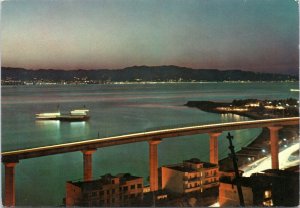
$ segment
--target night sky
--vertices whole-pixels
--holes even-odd
[[[1,47],[2,59],[2,66],[36,69],[42,68],[65,69],[116,69],[136,65],[147,65],[151,66],[166,65],[175,65],[196,68],[239,69],[257,71],[288,73],[298,73],[298,40],[299,34],[298,3],[294,0],[96,0],[71,1],[67,0],[18,0],[2,1],[1,19],[2,39]]]

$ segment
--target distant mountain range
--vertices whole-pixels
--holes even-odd
[[[283,74],[263,73],[253,72],[249,71],[235,70],[202,69],[196,69],[174,66],[134,66],[126,68],[115,70],[102,69],[96,70],[56,70],[50,69],[30,70],[19,68],[2,67],[1,73],[2,75],[2,80],[37,81],[46,81],[59,82],[64,81],[68,82],[79,81],[94,81],[90,83],[124,82],[168,82],[172,81],[176,82],[179,81],[183,82],[214,81],[295,81],[299,80],[299,76],[287,75]]]

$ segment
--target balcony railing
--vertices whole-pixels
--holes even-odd
[[[194,186],[196,187],[191,187],[187,188],[187,186],[184,191],[185,192],[190,192],[200,190],[201,187],[199,186]]]
[[[216,174],[214,175],[208,175],[203,178],[209,178],[218,177]]]
[[[190,178],[184,177],[184,179],[182,180],[190,182],[197,181],[201,180],[201,177],[196,177]]]
[[[207,182],[203,184],[204,186],[215,185],[219,184],[219,181],[214,181],[212,182],[208,182],[207,184]]]

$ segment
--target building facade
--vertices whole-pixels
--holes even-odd
[[[183,194],[198,191],[202,192],[207,189],[218,186],[219,184],[219,169],[218,165],[205,162],[201,161],[196,158],[191,159],[183,161],[183,163],[165,166],[161,166],[161,178],[162,188],[168,192],[173,193]]]
[[[242,189],[244,201],[246,206],[276,206],[293,207],[299,205],[299,172],[288,171],[284,170],[269,169],[259,173],[255,173],[250,176],[252,177],[241,177],[240,182]],[[220,178],[219,195],[219,202],[220,206],[239,206],[240,204],[235,180],[229,176],[224,177]]]
[[[121,206],[133,206],[138,204],[142,201],[143,197],[143,178],[141,177],[132,176],[128,173],[115,175],[114,176],[107,174],[96,180],[89,181],[67,182],[66,185],[66,191],[65,206],[103,206],[107,207],[114,206],[118,207]]]
[[[234,179],[227,178],[227,180],[223,178],[220,178],[219,195],[219,202],[220,206],[224,206],[224,207],[228,206],[231,207],[240,206],[240,201],[236,184],[235,185]],[[252,188],[248,179],[250,178],[242,178],[241,186],[244,200],[245,206],[253,206],[253,193]]]

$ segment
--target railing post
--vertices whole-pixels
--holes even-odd
[[[89,149],[91,150],[82,150],[83,156],[83,169],[84,177],[84,181],[87,181],[92,180],[93,176],[92,178],[92,154],[97,150],[93,149]]]
[[[158,144],[162,141],[160,140],[150,140],[152,141],[148,141],[149,145],[149,160],[150,178],[150,191],[157,191],[158,189],[158,154],[157,150]]]
[[[212,132],[208,133],[210,137],[210,149],[209,147],[210,153],[210,163],[214,164],[218,164],[218,138],[221,134],[223,132]]]
[[[283,127],[279,126],[271,126],[269,127],[268,127],[270,131],[270,149],[271,153],[272,169],[279,169],[279,160],[278,156],[279,152],[279,146],[278,144],[279,136],[278,134],[279,130]]]
[[[17,163],[18,162],[4,162],[5,168],[5,196],[4,205],[7,207],[15,206],[15,167]]]

